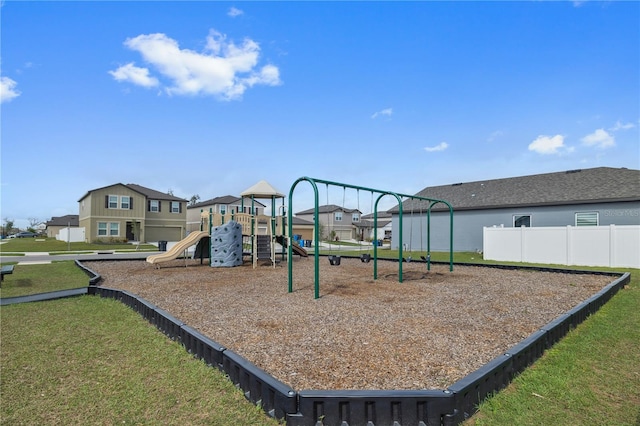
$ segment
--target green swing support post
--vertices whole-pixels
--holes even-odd
[[[403,282],[402,268],[403,248],[403,206],[402,197],[412,200],[426,201],[431,203],[427,213],[427,244],[428,254],[427,267],[430,268],[430,211],[434,204],[443,203],[448,207],[450,215],[450,271],[453,271],[453,208],[447,201],[418,196],[398,193],[342,183],[313,178],[304,176],[297,179],[290,188],[288,200],[288,236],[293,235],[293,222],[292,218],[293,204],[293,194],[296,187],[299,183],[305,181],[310,183],[314,192],[314,218],[315,222],[314,231],[314,298],[320,298],[319,283],[319,200],[317,183],[323,184],[342,187],[345,191],[347,188],[368,191],[380,194],[377,198],[374,205],[374,241],[377,242],[378,214],[378,205],[381,199],[388,195],[395,197],[398,203],[399,222],[398,270],[399,283]],[[288,261],[288,292],[293,292],[293,263]],[[377,244],[374,244],[373,255],[374,264],[373,271],[374,279],[377,279]],[[292,259],[292,246],[288,243],[288,259]]]

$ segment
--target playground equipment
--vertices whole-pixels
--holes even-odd
[[[289,193],[289,211],[292,211],[293,199],[293,193],[297,185],[304,180],[312,185],[314,192],[314,215],[316,223],[318,223],[319,205],[318,201],[319,197],[317,183],[325,184],[328,190],[329,186],[335,186],[342,187],[346,192],[346,188],[369,191],[379,194],[375,201],[373,210],[374,216],[374,233],[373,240],[377,241],[378,204],[381,198],[388,195],[395,197],[398,203],[399,220],[398,275],[399,282],[403,281],[402,271],[403,261],[403,197],[411,201],[411,208],[413,212],[415,201],[422,202],[426,201],[429,205],[427,209],[427,255],[425,262],[430,271],[430,212],[432,207],[441,202],[448,207],[450,214],[450,228],[449,232],[450,242],[449,269],[453,272],[453,208],[447,201],[387,191],[308,177],[301,177],[292,184]],[[319,236],[318,225],[314,230],[314,261],[315,265],[314,278],[314,297],[319,299]],[[378,244],[373,245],[373,278],[377,280],[377,256]],[[293,264],[288,262],[288,291],[293,292]],[[292,235],[292,216],[288,217],[288,234]],[[293,252],[289,247],[289,259]]]
[[[193,257],[209,258],[211,266],[240,266],[244,255],[251,255],[254,269],[260,261],[268,261],[274,268],[277,261],[276,243],[283,247],[281,253],[283,261],[285,256],[285,248],[303,257],[308,257],[307,252],[296,242],[285,236],[286,232],[285,219],[284,215],[277,216],[276,211],[284,211],[284,195],[275,190],[272,186],[265,181],[261,181],[242,193],[242,202],[238,213],[231,210],[230,214],[213,213],[212,209],[200,212],[200,231],[191,232],[188,236],[174,245],[168,252],[149,256],[146,262],[157,264],[173,260],[186,253],[187,249],[193,245],[199,243]],[[257,210],[254,202],[258,199],[271,199],[271,215],[256,214]],[[283,203],[280,209],[275,208],[277,198],[283,198]],[[245,198],[252,199],[250,208],[245,208],[244,203]],[[202,242],[205,237],[211,237],[206,247],[202,247]]]
[[[242,228],[242,227],[237,221],[230,221],[229,223],[215,227],[211,231],[210,258],[210,265],[213,267],[229,267],[238,266],[243,264]]]
[[[289,248],[297,254],[303,257],[308,257],[307,252],[298,244],[286,236],[285,215],[276,215],[277,210],[284,212],[284,196],[264,180],[241,193],[241,201],[240,212],[232,211],[228,214],[213,213],[211,209],[207,212],[201,210],[201,230],[222,226],[230,220],[238,223],[241,228],[243,253],[251,256],[253,267],[257,267],[259,261],[268,261],[274,268],[277,262],[276,243],[282,246],[281,256],[283,261],[285,256],[285,249]],[[256,214],[255,202],[259,199],[271,199],[271,215],[264,215]],[[248,209],[243,205],[246,198],[251,199],[251,204]],[[282,197],[283,203],[279,210],[276,206],[276,201]]]
[[[191,246],[199,242],[202,238],[209,237],[210,233],[201,231],[199,232],[192,232],[185,238],[177,243],[166,252],[149,256],[145,259],[149,263],[157,265],[160,263],[169,261],[175,259],[181,255]]]

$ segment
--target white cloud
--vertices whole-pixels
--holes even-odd
[[[390,116],[394,113],[393,112],[392,108],[387,108],[380,111],[374,113],[371,117],[373,119],[374,119],[380,116]]]
[[[613,127],[612,127],[607,130],[614,132],[621,130],[628,130],[633,128],[636,126],[632,123],[623,123],[619,120],[618,120]]]
[[[155,87],[159,85],[159,81],[155,78],[149,76],[149,70],[146,68],[136,67],[133,63],[129,63],[113,71],[108,71],[117,81],[122,82],[127,81],[140,86],[147,87]]]
[[[489,136],[487,140],[488,142],[492,142],[501,137],[505,134],[503,131],[499,130],[492,132]]]
[[[441,143],[435,146],[431,147],[425,147],[424,150],[428,152],[434,152],[443,151],[447,149],[448,148],[448,144],[445,142],[441,142]]]
[[[602,149],[610,147],[615,146],[615,138],[603,129],[597,129],[592,133],[586,136],[581,139],[584,145],[591,146],[595,146]]]
[[[245,13],[241,10],[235,7],[231,7],[228,11],[227,15],[231,17],[236,17],[241,15]]]
[[[22,93],[16,90],[17,82],[7,77],[0,77],[0,103],[8,102],[17,97]]]
[[[132,50],[139,52],[147,63],[169,82],[164,87],[166,92],[172,95],[214,95],[228,100],[240,98],[248,88],[259,84],[273,86],[281,84],[278,68],[270,64],[257,69],[260,48],[257,42],[247,38],[239,45],[227,41],[225,36],[212,30],[206,40],[206,46],[203,52],[180,48],[178,42],[161,33],[142,35],[127,39],[124,44]],[[126,81],[147,87],[144,83],[148,84],[157,79],[144,72],[145,68],[140,68],[128,63],[133,75],[137,76],[140,80],[133,80],[129,74]],[[120,69],[110,73],[115,77]]]
[[[541,135],[528,145],[528,149],[537,153],[542,154],[555,154],[560,152],[565,147],[564,142],[564,136],[560,135],[551,136]]]

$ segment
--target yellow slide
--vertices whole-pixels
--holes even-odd
[[[209,232],[199,231],[195,231],[190,233],[187,237],[182,240],[178,242],[167,252],[149,256],[145,259],[148,263],[155,264],[172,260],[183,254],[186,249],[195,244],[201,239],[209,236]]]

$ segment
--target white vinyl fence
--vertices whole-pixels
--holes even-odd
[[[611,225],[610,226],[584,227],[523,227],[517,228],[483,227],[483,257],[490,260],[550,264],[640,268],[640,225]]]
[[[63,228],[59,230],[58,234],[56,235],[56,239],[61,241],[68,242],[85,242],[85,228],[83,227],[80,228],[76,227],[71,228],[67,227],[68,228]]]

